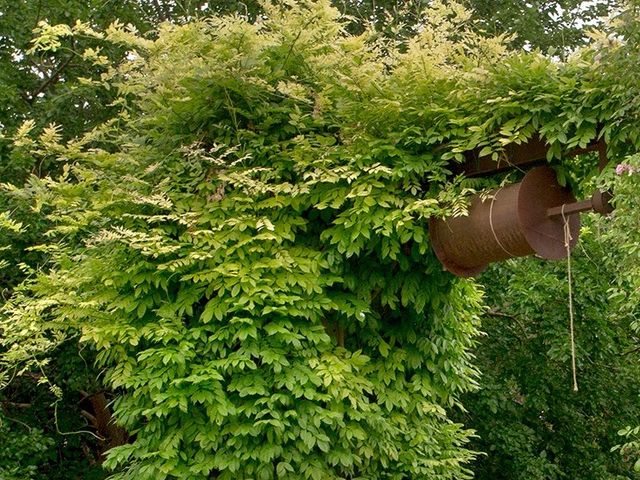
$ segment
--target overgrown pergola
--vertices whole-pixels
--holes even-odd
[[[164,24],[154,42],[117,26],[107,32],[103,41],[119,43],[130,52],[122,64],[87,82],[119,89],[117,116],[79,139],[63,143],[53,126],[35,138],[27,123],[13,142],[19,151],[65,162],[62,177],[33,180],[29,193],[35,205],[48,208],[49,266],[30,278],[7,307],[0,326],[7,335],[2,363],[37,365],[39,356],[75,328],[96,351],[108,386],[115,392],[114,419],[130,433],[130,442],[109,450],[106,464],[117,469],[114,479],[211,478],[363,478],[470,479],[468,464],[476,454],[465,447],[471,433],[449,419],[462,394],[475,388],[477,374],[470,351],[476,340],[483,305],[478,285],[445,272],[430,247],[429,219],[459,217],[467,211],[469,194],[496,187],[501,178],[469,178],[477,173],[498,172],[504,159],[519,167],[547,161],[569,183],[597,173],[597,158],[574,164],[566,153],[607,148],[612,160],[638,150],[636,91],[601,69],[598,62],[615,61],[622,45],[596,45],[562,64],[537,53],[509,52],[500,38],[485,38],[468,28],[463,9],[432,8],[419,35],[399,46],[368,33],[356,37],[345,34],[337,11],[325,1],[270,9],[262,22],[253,24],[234,16],[177,26]],[[39,48],[54,48],[56,31],[43,26]],[[103,36],[85,24],[62,34]],[[86,58],[99,62],[93,51]]]

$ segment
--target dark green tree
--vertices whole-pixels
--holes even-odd
[[[613,262],[620,253],[601,233],[611,226],[613,219],[601,219],[587,224],[572,259],[578,391],[573,392],[569,335],[568,284],[566,262],[553,263],[534,259],[510,262],[493,268],[479,280],[486,285],[489,311],[483,318],[483,329],[486,334],[476,349],[477,364],[483,373],[480,391],[467,396],[463,401],[467,411],[464,423],[478,432],[474,446],[487,454],[479,457],[474,470],[478,479],[542,479],[578,478],[586,480],[609,480],[638,477],[632,474],[630,460],[610,451],[620,441],[617,432],[626,425],[634,424],[640,413],[636,397],[640,384],[640,365],[633,353],[637,346],[631,331],[632,316],[618,316],[616,303],[611,300],[611,285],[616,284],[620,271]]]

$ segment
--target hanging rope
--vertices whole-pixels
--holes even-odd
[[[567,253],[567,266],[568,278],[569,298],[570,338],[571,354],[572,366],[573,388],[574,392],[578,392],[576,360],[576,354],[574,332],[574,319],[573,302],[572,279],[570,243],[572,239],[570,230],[569,219],[564,212],[565,204],[563,204],[561,211],[564,224],[564,242]]]

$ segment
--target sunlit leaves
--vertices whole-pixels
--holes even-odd
[[[424,31],[406,46],[393,46],[368,34],[355,38],[345,34],[337,11],[324,1],[269,7],[269,15],[254,25],[239,17],[221,17],[180,26],[163,24],[155,41],[115,24],[106,37],[135,52],[103,79],[121,95],[116,105],[130,110],[76,141],[64,143],[53,126],[32,143],[29,123],[16,138],[33,156],[50,156],[66,164],[60,177],[35,180],[24,195],[52,223],[43,250],[52,256],[6,307],[7,342],[44,348],[68,328],[77,329],[95,347],[108,384],[119,392],[114,417],[132,433],[132,444],[112,449],[107,463],[116,478],[369,478],[462,479],[470,476],[465,464],[475,455],[464,446],[470,433],[448,419],[449,409],[459,405],[459,394],[474,388],[476,375],[469,349],[477,333],[480,293],[474,283],[456,280],[444,271],[429,248],[428,217],[466,214],[469,181],[451,178],[450,162],[464,158],[464,151],[478,147],[498,156],[506,144],[524,142],[539,130],[557,158],[563,149],[592,140],[606,111],[584,91],[596,79],[578,80],[591,69],[585,64],[556,64],[540,56],[508,53],[501,39],[483,39],[468,24],[468,15],[455,4],[452,11],[440,4],[425,17]],[[28,362],[28,351],[22,350],[10,362]],[[101,61],[96,49],[87,58]]]

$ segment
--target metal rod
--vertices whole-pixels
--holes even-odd
[[[591,198],[587,200],[565,204],[560,206],[554,207],[547,209],[547,217],[551,218],[560,216],[565,215],[569,215],[582,212],[588,211],[593,209],[593,202]]]
[[[613,207],[610,202],[612,197],[610,192],[595,191],[590,199],[576,202],[568,203],[559,206],[553,207],[547,209],[547,217],[550,218],[562,216],[562,214],[569,215],[592,210],[603,215],[607,215],[613,211]]]

